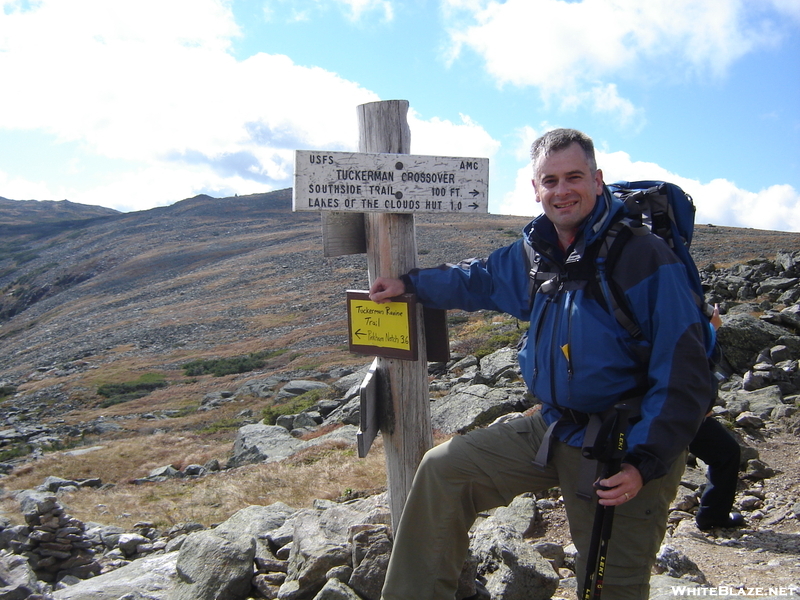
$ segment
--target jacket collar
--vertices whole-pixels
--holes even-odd
[[[611,224],[615,222],[624,211],[624,204],[609,191],[608,187],[604,186],[603,193],[597,197],[597,201],[594,208],[582,225],[573,244],[573,254],[577,254],[578,258],[583,254],[586,246],[593,243],[602,236]],[[547,216],[543,213],[527,224],[523,230],[524,239],[537,251],[554,256],[560,255],[556,231],[552,223]]]

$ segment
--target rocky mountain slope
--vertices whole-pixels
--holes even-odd
[[[238,356],[265,350],[281,352],[265,373],[291,376],[333,372],[336,367],[362,367],[367,359],[347,352],[344,290],[368,285],[364,256],[322,257],[318,215],[292,212],[290,189],[268,194],[222,199],[200,196],[166,207],[136,213],[106,214],[76,204],[64,218],[52,216],[53,204],[24,204],[25,210],[4,218],[0,202],[0,292],[0,401],[4,422],[1,451],[13,445],[23,425],[38,424],[50,434],[58,434],[90,419],[99,432],[104,422],[97,415],[112,415],[118,436],[136,432],[134,423],[150,418],[136,402],[102,410],[99,386],[155,375],[177,384],[156,398],[162,412],[177,413],[190,402],[198,413],[227,398],[214,381],[187,382],[180,368],[190,360]],[[692,252],[719,301],[733,305],[739,300],[761,302],[768,295],[748,283],[756,273],[760,282],[779,273],[775,265],[762,269],[780,252],[800,250],[800,234],[729,228],[698,224]],[[422,267],[484,254],[515,239],[528,218],[497,215],[418,215],[417,243]],[[761,540],[756,532],[715,543],[708,536],[684,539],[705,574],[716,583],[736,581],[736,560],[758,563],[753,554],[768,556],[780,582],[796,582],[797,558],[795,520],[786,518],[774,524],[778,542]],[[764,461],[781,469],[775,480],[784,495],[796,493],[796,431],[779,428],[765,438],[761,450]],[[547,538],[567,542],[562,516],[555,508],[549,515]],[[780,376],[779,369],[764,356],[762,369],[752,368],[752,377]],[[174,418],[163,429],[198,427],[197,423]],[[721,268],[748,261],[754,264],[729,271],[706,268],[711,262]],[[748,305],[747,311],[766,310],[765,303]],[[786,550],[774,545],[787,541]]]
[[[14,381],[26,376],[30,371],[91,356],[102,361],[122,350],[165,363],[172,361],[179,348],[182,355],[210,353],[225,345],[232,351],[283,346],[313,355],[343,344],[343,295],[346,288],[362,288],[368,284],[364,256],[322,257],[318,214],[291,212],[291,189],[266,194],[220,199],[200,196],[165,207],[127,214],[73,204],[67,214],[62,213],[63,203],[0,203],[0,293],[0,337],[5,351],[0,359],[0,378]],[[417,241],[422,267],[489,253],[495,247],[512,242],[528,218],[499,215],[444,215],[417,216]],[[731,263],[758,257],[772,258],[778,250],[800,247],[800,234],[698,225],[693,247],[698,265]]]

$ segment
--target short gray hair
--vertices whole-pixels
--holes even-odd
[[[538,138],[534,141],[531,147],[531,157],[535,171],[538,161],[549,156],[557,151],[564,150],[572,144],[577,143],[585,153],[587,161],[592,172],[597,171],[597,166],[594,149],[594,145],[592,139],[585,134],[575,129],[560,128],[549,131]]]

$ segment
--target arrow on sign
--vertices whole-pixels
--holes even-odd
[[[360,330],[355,331],[354,334],[355,335],[359,337],[359,338],[365,335],[367,335],[359,329]]]
[[[474,198],[478,195],[480,195],[480,192],[476,190],[472,190],[474,191],[469,192],[473,197]]]
[[[476,203],[472,203],[474,204],[468,205],[474,210],[478,208],[480,206]]]

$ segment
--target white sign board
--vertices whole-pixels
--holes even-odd
[[[404,213],[431,212],[488,213],[488,180],[489,158],[442,157],[381,153],[355,153],[297,150],[295,156],[293,207],[295,211],[382,212]]]

